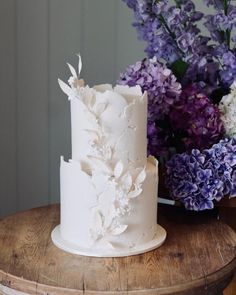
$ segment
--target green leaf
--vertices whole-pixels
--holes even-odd
[[[227,95],[230,91],[226,89],[220,88],[215,89],[211,94],[210,97],[213,102],[213,103],[218,105],[221,100],[223,96]]]
[[[188,64],[182,60],[180,59],[176,61],[170,66],[172,67],[170,67],[173,73],[177,78],[178,82],[179,81],[180,83],[183,78],[188,68]]]

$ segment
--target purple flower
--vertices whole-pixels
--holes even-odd
[[[205,94],[200,93],[195,87],[191,86],[184,89],[178,101],[174,105],[170,113],[170,121],[173,129],[177,134],[179,130],[184,135],[181,139],[182,143],[184,147],[183,150],[190,150],[193,148],[197,148],[201,150],[209,147],[213,144],[217,142],[222,138],[224,130],[222,122],[220,118],[220,114],[218,108],[214,105],[212,103]]]
[[[218,10],[223,9],[223,4],[222,0],[204,0],[205,4],[208,6],[214,6],[214,8]]]
[[[135,20],[134,25],[137,30],[139,38],[147,43],[146,52],[149,58],[155,58],[164,60],[169,68],[178,60],[182,60],[188,64],[188,68],[181,80],[183,86],[194,83],[205,83],[206,86],[204,92],[208,95],[222,87],[223,92],[227,92],[232,83],[236,78],[236,71],[234,67],[234,62],[231,64],[232,58],[229,59],[230,55],[236,56],[236,49],[233,45],[236,41],[236,36],[233,34],[236,27],[236,7],[231,1],[215,0],[203,0],[207,6],[212,6],[215,10],[215,14],[204,15],[204,13],[197,11],[192,0],[181,0],[175,1],[176,5],[171,5],[170,1],[166,0],[158,1],[146,0],[123,0],[134,12]],[[205,19],[204,24],[210,34],[210,38],[201,34],[198,24],[203,19]]]
[[[170,108],[173,104],[178,98],[181,92],[181,85],[177,82],[176,78],[171,71],[164,66],[155,59],[149,60],[150,59],[145,59],[127,67],[125,72],[120,75],[119,83],[125,85],[133,86],[136,85],[140,85],[143,92],[147,90],[149,99],[150,109],[149,117],[153,119],[161,119],[164,115],[169,114]]]
[[[223,89],[227,91],[232,83],[236,77],[236,50],[232,43],[233,41],[235,44],[235,38],[232,34],[236,25],[236,6],[231,4],[233,1],[211,0],[205,0],[206,4],[215,8],[216,12],[215,14],[205,16],[205,25],[209,31],[212,39],[215,43],[213,45],[214,48],[213,55],[214,58],[220,65],[218,73],[219,75],[218,80]]]
[[[236,197],[236,162],[234,154],[236,149],[236,138],[229,139],[225,139],[214,145],[210,149],[201,151],[193,149],[190,154],[184,153],[175,155],[166,163],[167,175],[166,181],[173,199],[178,200],[185,205],[186,209],[200,211],[200,210],[211,209],[214,207],[214,201],[219,201],[225,196]]]
[[[225,51],[223,54],[223,68],[220,72],[220,78],[223,84],[226,88],[230,87],[236,78],[236,49],[229,51]]]
[[[163,120],[170,112],[171,107],[178,99],[181,92],[181,85],[177,82],[175,77],[170,70],[154,59],[151,60],[145,59],[133,65],[130,65],[122,75],[121,73],[118,83],[131,86],[140,85],[143,92],[147,90],[148,96],[148,153],[156,156],[166,152],[166,148],[168,145],[168,138],[169,136],[158,123],[158,121]]]
[[[194,38],[192,34],[188,33],[185,33],[181,35],[177,40],[178,44],[180,48],[183,52],[187,52],[191,46],[192,46],[194,42]]]
[[[212,83],[211,88],[215,89],[218,79],[215,79],[216,73],[212,74],[213,69],[218,73],[218,69],[216,66],[212,67],[213,59],[212,50],[212,46],[208,44],[209,38],[201,35],[201,32],[197,25],[197,22],[201,21],[204,15],[202,12],[196,11],[193,1],[189,0],[178,0],[175,6],[171,5],[168,0],[156,1],[142,1],[136,0],[136,5],[132,1],[126,0],[122,0],[125,2],[134,10],[135,20],[134,26],[136,27],[139,38],[147,42],[146,52],[149,58],[153,58],[155,56],[158,60],[163,59],[169,68],[176,61],[180,59],[188,63],[189,68],[184,79],[184,85],[189,83],[203,81]],[[209,76],[214,76],[214,79],[208,79]],[[205,57],[205,63],[200,62]],[[207,70],[211,70],[210,74]],[[142,9],[139,8],[141,4]]]

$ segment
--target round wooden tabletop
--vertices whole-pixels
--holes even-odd
[[[53,245],[51,239],[51,231],[59,222],[59,205],[53,205],[45,207],[38,208],[13,215],[4,219],[0,223],[0,284],[30,294],[58,295],[77,294],[117,294],[121,295],[128,294],[140,295],[145,294],[153,295],[164,294],[184,294],[188,295],[197,294],[211,295],[220,294],[230,281],[233,275],[236,265],[236,234],[230,227],[218,220],[212,213],[200,214],[186,212],[182,209],[171,207],[159,207],[159,222],[167,231],[168,236],[164,245],[156,250],[140,255],[121,258],[95,258],[72,255],[60,250]]]

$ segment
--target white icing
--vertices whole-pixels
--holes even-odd
[[[104,176],[100,176],[99,181],[95,175],[91,176],[82,171],[76,161],[65,162],[63,158],[61,160],[61,234],[63,239],[86,248],[91,247],[108,249],[112,247],[124,248],[131,245],[141,244],[151,240],[153,236],[157,218],[157,185],[158,181],[157,168],[157,161],[154,166],[152,158],[149,160],[144,174],[143,170],[137,169],[133,174],[132,179],[137,183],[142,182],[142,189],[139,195],[134,198],[129,198],[127,194],[125,199],[131,206],[128,214],[120,214],[118,208],[125,208],[124,204],[116,206],[116,185]],[[127,188],[129,189],[130,185],[128,180]]]
[[[128,104],[124,96],[111,90],[107,90],[104,92],[96,92],[88,94],[87,90],[82,94],[87,96],[82,98],[87,104],[84,103],[76,97],[71,97],[71,116],[72,138],[72,159],[90,163],[87,155],[96,155],[95,150],[91,145],[91,141],[96,141],[96,146],[104,149],[102,156],[109,157],[113,151],[113,156],[112,160],[115,162],[120,158],[125,165],[131,163],[137,167],[144,165],[146,161],[146,156],[147,138],[145,121],[147,117],[147,99],[146,95],[137,96]]]
[[[146,152],[147,96],[142,94],[140,87],[117,86],[113,89],[111,85],[107,84],[98,85],[91,88],[84,86],[84,81],[79,76],[81,69],[81,59],[78,67],[79,75],[69,63],[68,65],[72,75],[68,82],[70,86],[59,80],[62,90],[68,95],[71,105],[72,151],[72,159],[66,162],[61,158],[60,182],[61,186],[61,235],[63,239],[81,247],[87,248],[92,247],[100,249],[111,249],[119,247],[125,248],[148,242],[153,238],[156,227],[157,205],[157,188],[158,180],[157,161],[151,157],[147,163]]]
[[[117,86],[113,89],[111,85],[107,84],[98,85],[91,88],[84,86],[84,82],[79,76],[81,69],[81,58],[79,61],[79,75],[69,63],[68,65],[72,75],[69,79],[69,86],[59,79],[59,84],[62,89],[68,96],[71,103],[71,117],[72,139],[72,159],[84,162],[89,166],[91,162],[87,155],[97,156],[99,147],[103,149],[102,157],[112,157],[111,160],[115,162],[121,159],[125,166],[131,164],[137,167],[145,165],[146,160],[147,138],[146,122],[147,118],[147,95],[142,93],[140,86],[131,87],[125,86]],[[95,142],[94,147],[90,144]]]

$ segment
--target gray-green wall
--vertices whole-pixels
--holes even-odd
[[[60,155],[70,157],[70,124],[69,103],[58,87],[57,82],[58,76],[66,81],[69,74],[66,66],[66,62],[77,65],[76,53],[81,52],[83,60],[83,68],[82,75],[89,84],[108,82],[114,84],[119,74],[128,65],[143,57],[144,44],[137,41],[135,29],[131,25],[133,19],[132,13],[121,0],[0,0],[0,139],[0,217],[13,212],[58,201],[59,197],[59,163]]]

